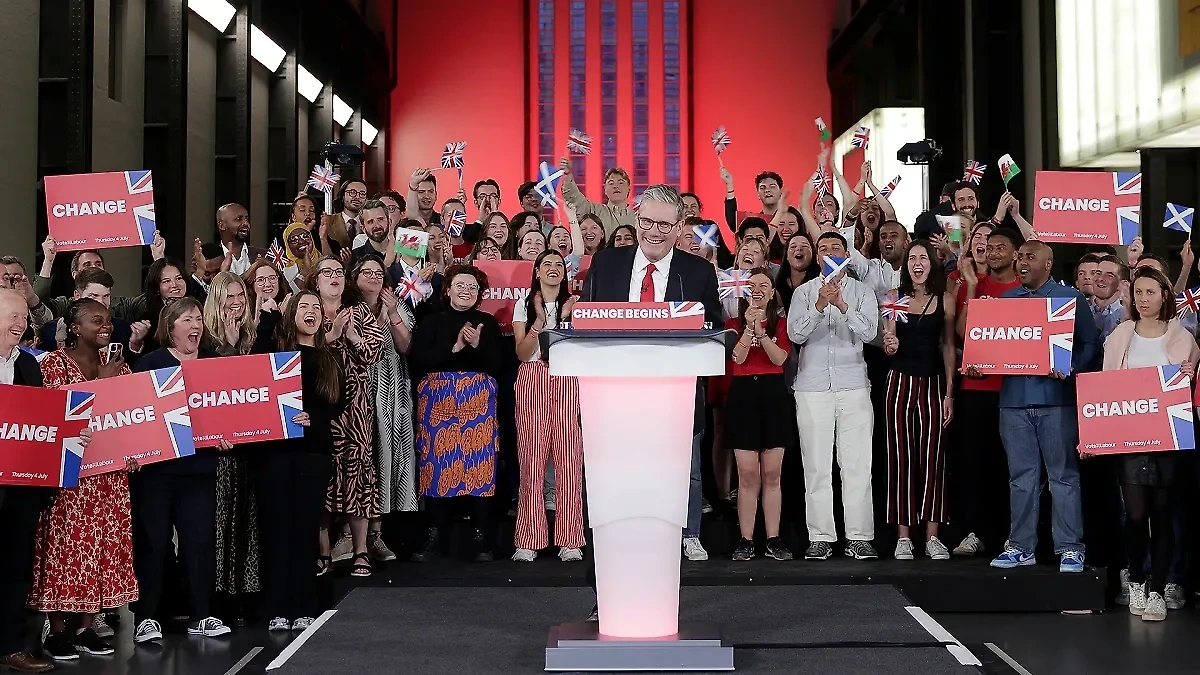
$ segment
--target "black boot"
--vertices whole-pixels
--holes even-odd
[[[490,562],[494,559],[492,551],[482,530],[476,529],[474,532],[474,540],[476,552],[473,558],[475,562]]]
[[[412,554],[410,560],[413,562],[428,562],[440,556],[440,543],[439,530],[432,526],[428,531],[427,538],[418,550]]]

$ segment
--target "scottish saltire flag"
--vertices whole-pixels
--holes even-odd
[[[720,298],[725,299],[731,297],[737,298],[750,297],[750,280],[751,274],[750,270],[730,269],[718,271],[718,289]]]
[[[911,297],[906,295],[902,295],[895,299],[886,298],[881,301],[880,306],[880,312],[882,317],[887,320],[894,320],[906,323],[908,319],[908,315],[911,301]]]
[[[819,133],[819,137],[821,141],[829,141],[832,137],[831,133],[824,121],[822,117],[818,117],[814,120]]]
[[[722,154],[725,149],[732,142],[724,126],[719,126],[714,132],[712,136],[712,140],[715,150],[718,155]]]
[[[315,165],[311,173],[307,184],[321,192],[332,193],[340,180],[340,175],[335,172],[331,162],[327,161],[322,165]]]
[[[965,166],[962,181],[977,184],[981,184],[982,179],[986,170],[987,166],[973,160],[968,160]]]
[[[287,257],[285,249],[278,240],[273,240],[266,253],[266,258],[277,266],[282,267],[287,265]]]
[[[1163,225],[1165,228],[1188,233],[1192,232],[1192,226],[1195,210],[1193,207],[1187,207],[1171,203],[1167,203],[1165,217]]]
[[[704,316],[705,312],[703,303],[699,302],[669,302],[669,314],[671,318],[675,318],[700,315],[698,316]]]
[[[591,145],[591,137],[583,131],[578,129],[572,129],[569,134],[567,146],[567,151],[585,155],[590,155]]]
[[[464,154],[466,143],[465,141],[447,143],[441,157],[441,167],[445,169],[452,168],[461,168],[465,165],[464,158]]]
[[[1064,374],[1070,374],[1072,367],[1073,339],[1074,322],[1077,305],[1076,298],[1053,298],[1047,298],[1048,339],[1050,354],[1050,368]],[[1071,330],[1063,332],[1054,332],[1054,322],[1065,322],[1070,321]]]
[[[822,260],[822,264],[821,277],[822,281],[827,281],[847,269],[850,263],[850,257],[824,256]]]
[[[546,162],[541,162],[539,169],[539,175],[534,189],[540,200],[542,207],[558,208],[557,192],[564,173],[561,169],[554,169]]]
[[[65,488],[72,487],[77,487],[79,474],[82,468],[84,449],[81,436],[63,438],[63,458],[59,480],[60,486]],[[67,395],[64,421],[84,421],[85,425],[90,423],[92,410],[95,399],[94,393],[69,390]]]
[[[851,141],[852,146],[866,150],[868,146],[870,131],[868,127],[864,126],[860,126],[856,128]]]
[[[289,380],[294,384],[295,390],[281,392],[278,396],[278,405],[285,438],[298,438],[304,436],[304,427],[296,424],[292,421],[293,417],[304,411],[302,391],[301,354],[297,351],[271,353],[272,375],[274,381]]]
[[[400,279],[395,288],[395,293],[399,299],[409,304],[410,307],[414,307],[433,295],[432,283],[421,278],[420,273],[416,268],[407,268],[403,278]]]
[[[466,223],[466,213],[460,210],[455,210],[452,214],[447,225],[447,232],[452,236],[457,237],[461,237]]]
[[[1176,295],[1176,300],[1177,312],[1181,314],[1187,312],[1200,313],[1200,286],[1194,288],[1185,290]]]
[[[693,233],[700,246],[714,249],[718,247],[719,226],[714,222],[708,220],[705,224],[693,226]]]
[[[891,194],[893,192],[900,182],[902,177],[897,174],[885,187],[880,189],[880,195],[887,199]]]

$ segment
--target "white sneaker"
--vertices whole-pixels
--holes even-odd
[[[565,547],[559,549],[559,558],[564,562],[571,562],[582,561],[583,557],[581,549]]]
[[[949,560],[950,553],[946,546],[936,536],[931,538],[926,542],[925,549],[925,554],[933,560]]]
[[[291,628],[289,621],[283,617],[276,617],[271,619],[268,626],[268,630],[272,632],[278,632],[289,631]]]
[[[100,612],[94,615],[93,620],[92,629],[99,638],[112,638],[115,632],[113,628],[107,624],[106,618],[104,612]]]
[[[293,622],[291,628],[292,631],[303,631],[310,627],[314,623],[315,619],[308,617],[300,617]]]
[[[214,617],[208,617],[188,626],[188,633],[191,635],[202,635],[206,637],[217,637],[226,635],[231,633],[231,629],[218,619]]]
[[[967,535],[962,541],[953,551],[953,555],[966,556],[973,556],[981,553],[984,549],[984,543],[972,532]]]
[[[898,538],[893,557],[897,560],[914,560],[914,545],[909,537]]]
[[[1119,571],[1120,582],[1119,589],[1114,601],[1118,605],[1128,605],[1130,600],[1129,590],[1130,576],[1128,569],[1123,569]]]
[[[1128,594],[1128,605],[1130,613],[1139,616],[1145,611],[1147,602],[1144,586],[1135,582],[1131,582],[1127,584]]]
[[[698,538],[694,537],[690,537],[682,539],[683,550],[685,557],[690,561],[703,561],[708,560],[708,553],[702,546]]]
[[[1144,610],[1141,615],[1142,621],[1164,621],[1167,617],[1167,606],[1163,596],[1156,592],[1151,592],[1146,599],[1146,605]]]
[[[1183,609],[1186,604],[1186,595],[1182,586],[1174,583],[1167,583],[1165,587],[1164,597],[1168,610],[1176,610]]]
[[[161,626],[158,622],[151,619],[145,619],[139,623],[136,629],[134,637],[135,643],[141,643],[149,641],[158,641],[162,639]]]
[[[331,555],[333,562],[339,562],[349,560],[353,557],[353,543],[350,534],[342,534],[336,541],[332,548]]]
[[[510,560],[517,562],[531,562],[535,560],[537,556],[537,552],[529,549],[517,548]]]

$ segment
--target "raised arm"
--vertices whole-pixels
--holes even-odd
[[[564,178],[561,184],[564,201],[573,205],[578,215],[582,215],[595,212],[597,205],[586,197],[578,188],[573,178],[571,159],[562,156],[558,166],[564,171]]]
[[[872,166],[869,160],[863,163],[863,176],[866,187],[874,197],[874,201],[878,204],[883,214],[885,220],[896,220],[896,213],[888,198],[880,192],[873,182]]]

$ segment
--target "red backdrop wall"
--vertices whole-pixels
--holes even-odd
[[[813,173],[819,145],[813,119],[819,115],[829,119],[830,97],[826,79],[826,53],[833,22],[834,0],[703,0],[690,2],[691,105],[690,142],[680,188],[696,191],[705,203],[707,217],[720,217],[724,190],[710,141],[712,130],[723,124],[734,141],[724,154],[745,207],[754,205],[753,175],[768,168],[782,174],[795,202],[800,187]],[[529,152],[527,115],[537,114],[527,94],[527,78],[537,75],[526,54],[533,47],[529,22],[535,0],[442,0],[436,3],[401,3],[399,14],[400,43],[397,87],[392,96],[389,149],[392,160],[391,185],[403,189],[413,168],[436,165],[445,142],[467,140],[465,180],[468,191],[475,180],[494,176],[502,186],[504,212],[516,211],[516,186],[532,177],[536,162]],[[447,198],[456,190],[454,171],[439,172],[439,199]],[[599,181],[589,180],[589,193],[599,192]],[[448,27],[452,27],[453,42],[446,39]],[[622,115],[620,127],[632,123]],[[589,67],[589,91],[594,78]]]

